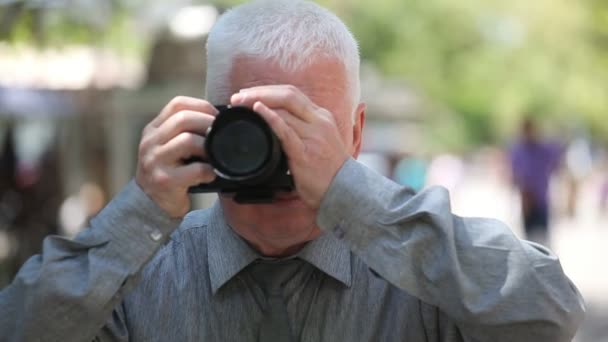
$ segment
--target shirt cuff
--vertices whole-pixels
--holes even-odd
[[[355,234],[365,241],[365,228],[375,224],[379,214],[390,203],[384,203],[398,192],[402,191],[407,192],[406,197],[414,196],[414,192],[408,188],[402,187],[351,158],[346,161],[332,181],[321,202],[317,217],[317,224],[322,231],[333,231],[340,239],[346,234]]]
[[[96,217],[91,220],[91,228],[97,231],[97,235],[105,236],[108,242],[106,253],[114,254],[114,258],[124,259],[126,265],[130,265],[129,269],[133,273],[137,272],[145,262],[149,260],[163,243],[167,241],[170,235],[181,223],[181,219],[173,219],[167,214],[151,199],[147,196],[133,179]]]

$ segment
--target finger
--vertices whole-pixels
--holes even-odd
[[[164,145],[159,147],[158,153],[162,160],[168,162],[172,165],[179,165],[186,159],[197,157],[204,159],[206,159],[206,154],[204,148],[204,137],[192,133],[184,132],[179,134]]]
[[[281,108],[285,109],[300,119],[306,122],[312,122],[315,118],[315,111],[318,107],[295,86],[287,85],[281,85],[279,86],[265,86],[246,89],[232,96],[231,101],[232,105],[246,106],[251,108],[256,102],[260,101],[270,108]]]
[[[206,101],[198,98],[183,96],[178,96],[173,99],[167,104],[156,118],[152,120],[151,125],[155,127],[158,127],[170,117],[176,113],[186,110],[195,111],[205,113],[212,115],[217,115],[218,111],[213,105]]]
[[[213,169],[210,165],[205,163],[195,162],[173,169],[171,175],[176,181],[179,186],[188,187],[197,185],[203,183],[209,183],[215,180],[216,176]]]
[[[209,127],[213,122],[215,118],[214,116],[207,114],[188,110],[184,110],[177,113],[168,118],[159,128],[158,126],[157,135],[158,143],[163,144],[174,138],[174,137],[183,132],[195,133],[200,135],[204,135]]]
[[[283,148],[288,156],[294,156],[301,152],[304,148],[304,144],[295,131],[285,121],[281,116],[261,102],[257,102],[253,105],[253,109],[261,115],[278,137],[281,143]]]
[[[287,124],[289,126],[301,137],[306,134],[306,130],[311,125],[295,117],[289,112],[285,110],[281,109],[273,108],[269,108],[273,111],[283,119]]]

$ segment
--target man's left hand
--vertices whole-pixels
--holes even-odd
[[[341,137],[333,114],[315,104],[295,86],[287,85],[274,85],[270,86],[261,86],[242,90],[231,97],[231,106],[245,106],[251,108],[264,118],[278,137],[288,158],[290,170],[294,178],[296,189],[301,199],[309,206],[314,209],[319,208],[320,203],[332,180],[349,156]]]

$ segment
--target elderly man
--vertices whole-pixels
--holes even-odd
[[[550,251],[538,245],[517,239],[508,228],[495,220],[462,218],[451,214],[447,192],[439,187],[416,195],[355,162],[360,149],[366,108],[359,100],[358,45],[343,23],[334,15],[311,2],[295,1],[259,1],[236,7],[221,18],[208,37],[208,100],[179,97],[170,102],[142,133],[136,177],[91,223],[91,227],[72,241],[55,237],[46,239],[43,254],[29,259],[11,285],[0,294],[2,340],[17,341],[302,341],[569,341],[583,316],[582,299]],[[249,107],[259,113],[276,133],[288,158],[296,189],[293,193],[281,193],[272,204],[244,205],[222,195],[214,208],[189,213],[188,187],[215,179],[213,168],[202,162],[183,164],[185,157],[206,157],[201,146],[217,111],[211,104],[229,104]]]

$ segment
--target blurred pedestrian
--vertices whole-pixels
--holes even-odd
[[[426,175],[428,166],[426,161],[424,159],[417,157],[405,157],[398,162],[393,173],[393,177],[397,183],[407,186],[418,192],[422,190],[426,183]]]
[[[511,147],[511,164],[513,181],[521,196],[522,215],[526,238],[547,245],[550,239],[548,234],[550,213],[549,192],[549,185],[551,176],[558,167],[561,155],[561,148],[559,144],[545,141],[540,136],[536,122],[530,118],[525,118],[522,123],[519,140]]]
[[[603,158],[601,158],[602,162],[600,164],[600,169],[602,173],[603,177],[600,192],[600,214],[608,216],[608,147],[604,149],[602,154]]]
[[[20,267],[33,255],[40,253],[42,249],[43,240],[46,236],[58,233],[57,216],[62,194],[58,191],[61,187],[56,147],[54,143],[53,127],[49,127],[48,123],[32,120],[17,120],[7,125],[0,152],[0,214],[0,229],[5,230],[11,238],[12,247],[8,259],[0,269],[11,278],[15,276]],[[1,280],[7,275],[0,275],[0,287],[5,284]],[[48,138],[44,138],[43,134],[49,134]]]
[[[593,161],[591,144],[588,136],[583,129],[578,129],[575,136],[565,149],[564,156],[564,162],[567,172],[567,180],[568,190],[567,195],[566,210],[569,217],[575,217],[580,189],[581,185],[589,178],[593,170]]]
[[[602,213],[606,214],[607,211],[608,213],[608,176],[604,182],[601,192],[600,208]]]
[[[455,192],[458,186],[462,183],[465,170],[465,166],[461,157],[451,154],[442,154],[434,157],[431,161],[427,169],[426,178],[426,185],[430,186],[434,185],[443,186],[451,192]]]

